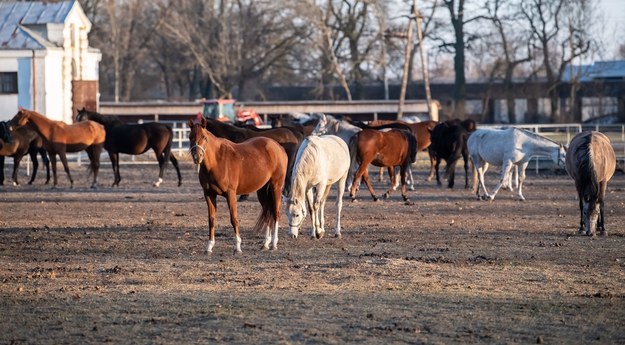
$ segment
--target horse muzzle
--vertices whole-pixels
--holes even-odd
[[[298,237],[299,229],[299,227],[297,226],[289,225],[288,235],[292,238],[295,239]]]

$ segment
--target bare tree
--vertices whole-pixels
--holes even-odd
[[[486,13],[487,18],[496,30],[497,41],[493,46],[499,48],[496,52],[499,56],[493,66],[493,73],[489,74],[493,76],[499,68],[502,73],[503,92],[505,96],[509,123],[517,123],[514,95],[512,89],[515,71],[519,65],[529,62],[533,59],[531,44],[531,33],[523,29],[519,22],[522,15],[519,10],[519,2],[515,0],[494,0],[485,3]]]
[[[574,59],[587,53],[591,47],[591,40],[587,37],[588,27],[592,21],[584,20],[579,20],[584,11],[590,11],[593,0],[527,0],[522,2],[521,9],[526,21],[532,32],[533,37],[537,40],[538,48],[541,55],[542,64],[549,88],[548,93],[550,101],[550,113],[552,122],[560,122],[565,120],[563,114],[559,113],[559,100],[558,87],[567,66],[572,63]]]
[[[245,86],[249,81],[263,77],[275,65],[284,62],[293,46],[299,44],[302,38],[308,35],[306,26],[294,19],[292,2],[282,3],[271,1],[237,1],[222,0],[217,2],[211,1],[186,0],[177,2],[169,22],[164,22],[163,26],[169,36],[179,41],[208,76],[216,97],[232,97],[234,88],[238,88],[239,96],[245,95]]]

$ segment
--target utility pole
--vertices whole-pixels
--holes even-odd
[[[401,120],[403,113],[408,76],[410,59],[410,55],[412,47],[412,40],[413,22],[411,17],[408,24],[407,41],[405,52],[405,61],[403,71],[403,75],[400,93],[399,103],[398,107],[397,120]]]
[[[413,0],[412,10],[416,20],[417,34],[420,55],[422,71],[425,89],[426,99],[428,112],[429,114],[430,120],[438,121],[438,113],[437,111],[435,117],[432,108],[432,100],[430,88],[429,75],[429,70],[425,58],[425,54],[423,46],[422,20],[422,16],[420,12],[417,7],[417,0]]]

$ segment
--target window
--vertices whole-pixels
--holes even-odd
[[[0,72],[0,94],[18,94],[17,72]]]

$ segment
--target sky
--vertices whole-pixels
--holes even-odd
[[[603,58],[611,58],[615,57],[619,44],[625,44],[625,0],[599,0],[605,21],[604,29],[602,31],[602,38],[606,46],[606,56]]]

